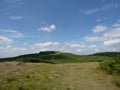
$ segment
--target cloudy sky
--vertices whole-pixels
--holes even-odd
[[[32,53],[36,53],[42,51],[50,50],[54,50],[68,52],[78,54],[89,54],[98,52],[113,51],[120,51],[120,0],[0,0],[0,58],[7,57],[15,56],[25,54]]]

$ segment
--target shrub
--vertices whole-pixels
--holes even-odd
[[[7,78],[7,82],[10,83],[13,81],[16,81],[16,78],[12,77],[11,78]]]
[[[26,89],[22,86],[21,86],[17,89],[20,90],[29,90],[27,89]]]
[[[109,73],[110,74],[114,74],[112,73],[119,74],[120,74],[120,58],[118,57],[116,58],[115,58],[112,60],[107,60],[100,63],[100,68],[105,71]]]
[[[120,80],[116,79],[112,82],[117,86],[120,87]]]
[[[115,57],[113,60],[107,60],[100,63],[100,68],[110,74],[116,74],[114,75],[114,78],[116,78],[117,77],[117,79],[115,79],[113,82],[115,83],[116,86],[120,87],[120,76],[119,75],[120,75],[120,57]],[[117,76],[118,76],[118,77]]]

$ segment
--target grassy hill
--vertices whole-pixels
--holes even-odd
[[[92,55],[94,56],[102,56],[115,57],[120,57],[120,52],[102,52],[100,53],[96,53]]]
[[[96,62],[99,62],[105,60],[109,60],[113,59],[110,57],[115,56],[113,57],[117,56],[115,55],[120,56],[120,53],[114,52],[98,53],[91,55],[77,55],[69,53],[60,52],[54,51],[45,51],[43,52],[32,54],[23,55],[15,57],[8,58],[4,58],[0,59],[1,63],[3,61],[15,61],[30,62],[36,62],[34,63],[38,62],[53,63],[70,63],[85,62],[94,62],[92,61]]]

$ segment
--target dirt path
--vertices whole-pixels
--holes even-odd
[[[99,65],[99,63],[92,62],[92,64],[90,61],[90,63],[72,64],[68,64],[60,65],[65,68],[66,73],[63,79],[63,83],[68,90],[120,90],[120,88],[117,88],[114,84],[113,86],[112,80],[112,76],[108,75],[107,75],[98,69],[97,68]]]

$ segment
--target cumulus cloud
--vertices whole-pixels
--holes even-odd
[[[48,27],[42,27],[37,30],[41,31],[52,32],[56,29],[56,25],[54,24],[52,25],[51,25]]]
[[[75,43],[71,43],[73,44],[66,44],[67,47],[74,48],[82,48],[86,46],[81,44]]]
[[[101,41],[101,38],[96,36],[94,37],[87,37],[86,40],[88,42],[97,42]]]
[[[109,40],[104,42],[104,45],[108,46],[117,45],[119,46],[120,44],[120,39],[112,39],[114,40]]]
[[[58,46],[60,44],[57,42],[47,42],[43,43],[39,43],[32,45],[35,47],[41,47],[39,48],[49,47]]]
[[[87,49],[91,50],[89,48],[93,48],[97,49],[94,51],[90,51],[92,52],[96,52],[96,51],[97,50],[98,50],[97,53],[99,50],[99,52],[110,51],[120,51],[120,25],[119,27],[118,23],[113,24],[113,27],[112,27],[104,32],[105,33],[99,33],[99,35],[97,34],[93,34],[95,35],[86,38],[86,41],[89,45],[91,41],[92,44],[98,44],[96,46],[92,45],[94,46],[88,46],[90,47]]]
[[[116,3],[112,4],[107,4],[101,7],[97,8],[95,8],[84,11],[85,14],[89,15],[97,12],[104,11],[116,8],[120,8],[120,5],[118,4],[114,4]]]
[[[14,20],[20,20],[25,18],[22,16],[10,16],[9,19]]]
[[[120,36],[120,27],[116,27],[118,28],[114,28],[104,34],[103,37],[106,38],[110,39],[113,38],[119,38]]]
[[[88,47],[92,48],[96,48],[98,46],[94,45],[91,45]]]
[[[86,46],[85,44],[74,42],[76,43],[66,43],[63,45],[62,46],[60,50],[60,51],[65,52],[67,52],[77,54],[85,54],[84,51],[84,50]]]
[[[108,29],[102,33],[97,34],[93,34],[93,36],[88,36],[84,39],[86,40],[79,43],[78,42],[70,43],[66,43],[62,44],[58,42],[51,42],[37,43],[30,45],[29,45],[25,43],[24,42],[24,47],[26,48],[18,48],[10,46],[6,46],[8,45],[12,45],[10,44],[14,41],[13,40],[6,36],[0,36],[0,51],[3,51],[1,52],[0,53],[0,57],[5,57],[21,55],[22,54],[37,53],[41,51],[46,51],[53,50],[57,51],[68,52],[76,54],[90,54],[98,52],[111,51],[120,51],[120,27],[118,26],[114,27],[110,27],[112,28]],[[8,30],[4,30],[4,33],[16,33],[16,31]],[[92,33],[93,31],[96,32],[100,32],[103,30],[97,30],[98,28],[96,29],[96,31],[94,26],[94,31],[92,28]],[[6,43],[6,45],[1,45],[5,43]],[[53,26],[52,28],[54,28]],[[9,54],[8,52],[9,50]]]
[[[5,36],[12,38],[20,38],[24,37],[24,35],[16,30],[8,29],[0,29],[0,33]]]
[[[0,35],[0,44],[3,44],[1,45],[6,44],[10,44],[14,41],[13,40],[7,37],[3,36]]]
[[[113,23],[113,27],[120,27],[120,18],[114,25]]]
[[[107,28],[107,26],[105,26],[101,24],[96,26],[91,30],[95,33],[97,33],[105,31]]]
[[[8,45],[9,46],[0,46],[0,51],[3,51],[1,52],[0,53],[0,57],[11,57],[20,55],[33,53],[37,53],[41,51],[45,51],[54,50],[56,51],[60,48],[58,48],[60,44],[59,42],[47,42],[43,43],[38,43],[31,45],[26,46],[25,48],[21,47],[19,47],[19,48]]]
[[[81,53],[84,51],[80,49],[77,49],[76,52]]]
[[[3,46],[5,47],[0,47],[0,51],[3,51],[1,52],[0,53],[0,57],[2,58],[7,57],[11,57],[21,55],[29,53],[27,52],[27,48],[18,48],[10,46],[5,46],[7,47]]]
[[[46,51],[53,50],[58,50],[59,48],[60,43],[58,42],[46,42],[42,43],[37,43],[30,46],[30,47],[33,53],[34,52]]]
[[[106,31],[104,30],[108,29],[107,28],[107,26],[99,25],[97,26],[95,26],[92,30],[92,32],[95,32],[93,33],[98,32],[102,32],[104,31],[106,32],[102,33],[99,35],[101,36],[95,36],[87,37],[86,40],[88,42],[99,42],[104,41],[102,42],[116,38],[120,38],[120,27],[118,27],[112,28]]]

